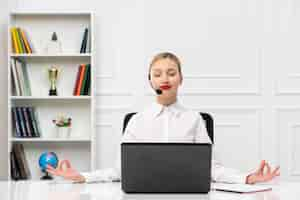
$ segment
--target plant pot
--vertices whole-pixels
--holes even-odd
[[[59,127],[55,128],[57,129],[57,138],[68,138],[70,137],[71,127]]]

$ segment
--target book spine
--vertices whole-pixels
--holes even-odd
[[[27,112],[29,115],[31,122],[33,130],[34,136],[36,137],[40,137],[39,131],[38,129],[37,122],[35,118],[34,112],[32,107],[27,107]]]
[[[11,59],[11,68],[13,79],[14,84],[15,88],[15,95],[20,96],[21,94],[19,79],[16,68],[15,61],[14,59]]]
[[[20,30],[19,26],[16,30],[19,41],[21,52],[22,53],[26,53],[26,52],[23,40],[22,39],[20,31]]]
[[[13,122],[15,125],[15,132],[14,136],[17,137],[22,137],[22,135],[20,125],[20,119],[19,121],[17,111],[15,107],[10,108],[12,109],[13,121]]]
[[[10,155],[11,171],[11,179],[15,180],[19,180],[20,176],[19,178],[19,171],[17,167],[16,160],[13,150],[12,152],[11,150]]]
[[[25,169],[25,165],[23,161],[22,156],[21,147],[19,147],[23,144],[14,143],[16,144],[13,144],[13,151],[16,159],[16,163],[19,169],[20,175],[20,179],[27,179],[26,171]]]
[[[75,86],[73,91],[73,95],[76,96],[77,88],[78,88],[80,75],[82,68],[81,64],[78,68],[77,76],[76,79]]]
[[[16,70],[19,78],[20,87],[21,95],[26,95],[26,90],[24,82],[24,76],[21,63],[20,62],[18,59],[14,59],[15,61]]]
[[[86,44],[85,45],[86,41],[88,29],[86,27],[85,29],[82,41],[81,46],[80,53],[85,53],[85,50],[86,46],[85,48]]]
[[[86,52],[87,45],[88,37],[88,28],[86,28],[86,32],[84,40],[84,49],[83,50],[85,54]]]
[[[36,120],[34,120],[36,124],[37,129],[38,137],[41,137],[42,134],[41,131],[39,120],[37,112],[35,107],[30,107],[32,114],[33,112],[33,118]]]
[[[26,179],[28,179],[32,176],[31,175],[29,168],[28,161],[27,161],[23,145],[21,143],[20,145],[20,149],[22,160],[23,164],[24,162],[24,166],[26,177]]]
[[[88,95],[88,91],[90,86],[90,79],[91,73],[90,75],[91,71],[91,66],[92,65],[88,64],[87,75],[86,84],[85,82],[84,90],[83,94],[86,95]]]
[[[83,78],[82,87],[80,89],[80,95],[84,95],[84,90],[85,86],[87,83],[87,78],[89,65],[88,63],[85,68],[85,70]]]
[[[12,29],[13,33],[15,39],[16,51],[17,54],[21,53],[20,45],[19,42],[17,34],[16,27],[15,27]]]
[[[86,70],[86,66],[84,64],[80,65],[82,66],[82,68],[79,81],[78,88],[76,94],[78,97],[80,94],[81,89],[84,76],[85,70]]]
[[[20,125],[22,132],[22,137],[27,137],[27,133],[25,123],[24,117],[23,117],[21,108],[20,107],[16,107],[17,111],[18,117],[20,120]]]
[[[22,30],[20,30],[22,38],[23,39],[26,51],[26,53],[32,53],[32,51],[30,47],[26,36],[25,35],[24,31]]]
[[[12,47],[13,53],[18,53],[17,41],[16,37],[14,33],[14,27],[11,27],[10,30],[12,43]]]
[[[24,75],[24,83],[26,95],[25,93],[26,96],[31,96],[31,89],[29,79],[28,71],[27,66],[25,61],[23,60],[21,63],[23,75]]]
[[[33,137],[33,131],[30,125],[30,123],[31,123],[28,115],[26,111],[26,108],[25,107],[21,107],[23,116],[24,116],[25,120],[25,125],[27,132],[28,137]]]
[[[23,30],[23,33],[27,40],[28,46],[29,44],[30,52],[31,53],[35,52],[34,51],[33,43],[31,42],[29,36],[28,38],[28,34],[26,30]]]

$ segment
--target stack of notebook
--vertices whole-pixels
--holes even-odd
[[[90,88],[91,80],[90,82],[91,70],[91,65],[89,64],[81,64],[78,69],[77,76],[73,92],[74,97],[75,96],[86,95],[90,95]]]
[[[14,143],[13,146],[12,150],[10,153],[11,174],[11,178],[14,180],[21,180],[30,179],[31,177],[31,172],[30,172],[23,145],[18,143]]]
[[[32,45],[29,39],[27,34],[26,34],[25,30],[24,30],[19,27],[13,27],[10,29],[12,44],[12,48],[13,52],[18,54],[27,53],[33,53],[33,50]]]
[[[26,65],[27,65],[25,61],[20,59],[11,59],[11,70],[13,90],[14,95],[19,96],[31,96],[31,91],[29,79],[28,70]]]
[[[14,137],[22,138],[29,137],[40,137],[41,134],[40,131],[38,119],[34,107],[12,107],[12,116],[14,128]]]

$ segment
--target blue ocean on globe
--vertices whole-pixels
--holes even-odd
[[[47,165],[49,165],[53,167],[54,168],[56,168],[58,164],[58,159],[57,155],[53,152],[45,152],[41,154],[39,160],[39,165],[42,171],[46,171],[47,167]]]

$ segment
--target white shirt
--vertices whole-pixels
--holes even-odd
[[[127,126],[121,142],[158,142],[199,143],[212,143],[207,133],[204,121],[199,113],[185,108],[177,102],[168,106],[164,106],[157,103],[154,103],[141,112],[139,112],[131,118]],[[212,165],[212,169],[211,173],[213,181],[235,183],[245,183],[247,174],[239,172],[238,170],[224,167],[221,163],[216,160],[213,151]],[[120,152],[118,155],[116,167],[115,169],[103,169],[88,173],[82,173],[87,182],[108,181],[120,180]]]

